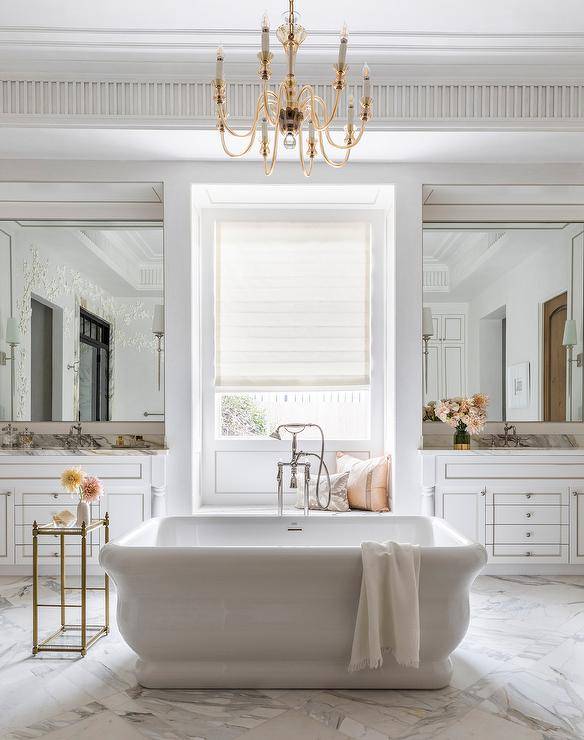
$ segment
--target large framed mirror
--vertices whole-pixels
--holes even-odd
[[[584,371],[582,333],[584,321],[584,223],[555,222],[425,223],[423,238],[423,320],[424,402],[483,392],[490,397],[488,421],[521,422],[525,421],[566,422],[583,420]]]
[[[45,184],[46,198],[56,205],[49,215],[39,192],[40,185],[18,186],[17,218],[0,221],[0,419],[31,422],[64,421],[79,422],[164,421],[164,308],[163,235],[160,192],[150,184],[118,185],[75,184],[75,196],[56,185]],[[0,213],[9,214],[12,206],[0,200]],[[0,186],[0,197],[11,189]]]

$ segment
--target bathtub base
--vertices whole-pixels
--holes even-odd
[[[303,661],[268,662],[264,661],[251,662],[189,661],[137,661],[137,677],[140,684],[147,688],[176,689],[182,688],[201,689],[420,689],[440,689],[448,685],[452,674],[452,660],[448,658],[444,660],[423,664],[417,669],[400,667],[391,657],[386,657],[385,666],[377,670],[364,670],[349,674],[345,663],[330,663]]]

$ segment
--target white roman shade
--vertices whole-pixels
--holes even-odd
[[[363,387],[370,383],[370,224],[339,221],[335,223],[311,222],[223,222],[218,225],[216,234],[215,295],[215,385],[223,389],[270,389]]]

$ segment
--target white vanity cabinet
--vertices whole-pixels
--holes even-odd
[[[5,485],[0,487],[0,565],[12,562],[13,542],[13,510],[14,490],[10,487]]]
[[[584,564],[584,485],[572,489],[570,499],[570,519],[571,523],[570,532],[570,556],[571,562]]]
[[[0,454],[0,573],[29,573],[32,568],[32,525],[35,520],[41,525],[50,522],[54,514],[66,508],[75,514],[77,500],[61,489],[60,476],[65,467],[80,466],[89,474],[98,476],[104,484],[104,495],[100,501],[91,505],[92,518],[102,517],[107,510],[110,516],[110,540],[134,528],[153,514],[164,514],[165,476],[165,455],[139,455],[85,456],[45,455],[20,456]],[[39,544],[39,563],[44,572],[50,573],[58,560],[59,550],[58,538],[43,537]],[[87,546],[88,564],[97,567],[100,547],[103,543],[103,528],[89,534]],[[80,563],[80,544],[72,543],[67,546],[67,563]]]
[[[430,513],[433,499],[436,515],[444,518],[464,534],[486,546],[490,563],[521,567],[526,563],[557,564],[584,563],[584,451],[520,452],[505,450],[467,452],[423,451],[422,481],[426,513]]]
[[[482,544],[486,544],[485,537],[485,523],[486,519],[485,494],[484,490],[479,491],[475,490],[450,488],[444,488],[437,500],[437,506],[436,515],[445,519],[463,534],[469,538]]]

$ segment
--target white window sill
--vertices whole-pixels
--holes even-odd
[[[196,515],[239,516],[276,516],[276,506],[265,506],[261,507],[248,505],[218,507],[209,505],[203,505],[193,512]],[[377,512],[358,510],[351,510],[347,512],[334,512],[328,511],[310,510],[309,516],[325,517],[338,516],[342,517],[353,516],[385,516],[392,515],[392,512]],[[284,516],[303,516],[303,510],[292,507],[284,507]]]

